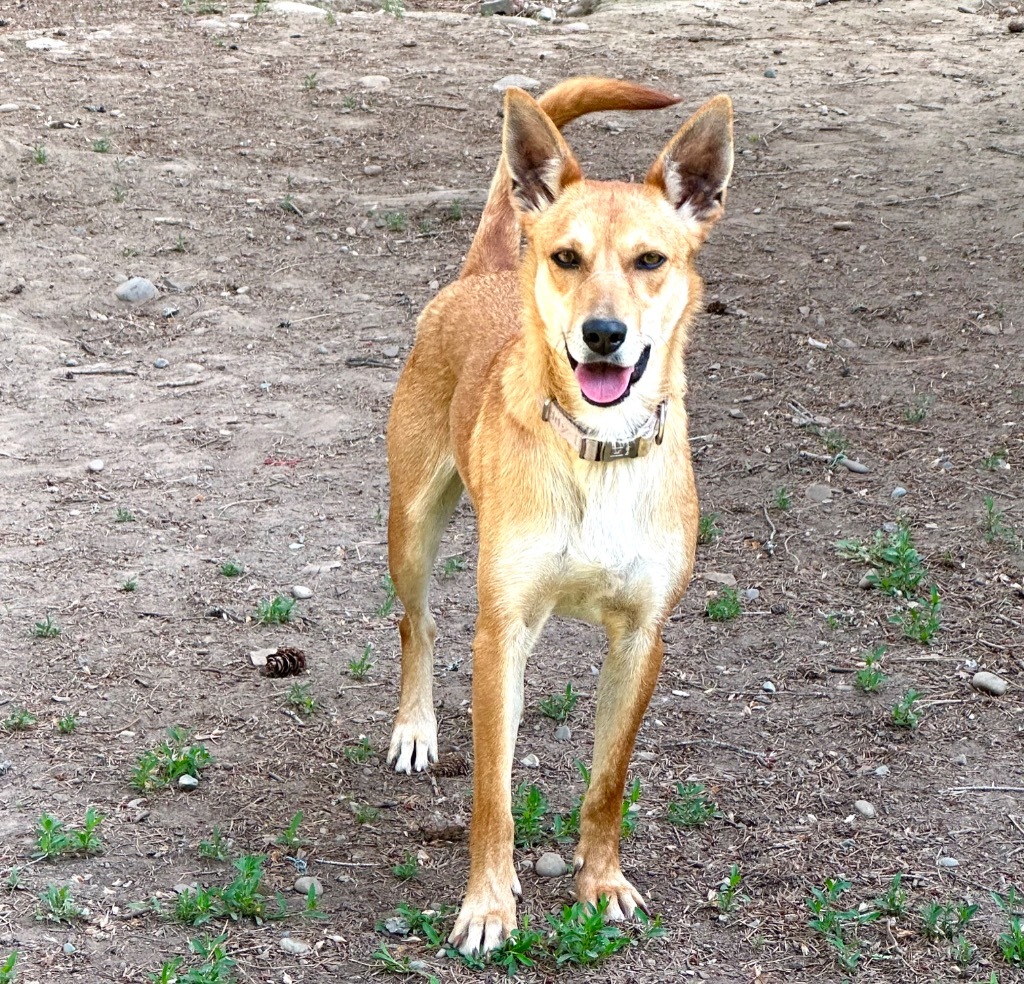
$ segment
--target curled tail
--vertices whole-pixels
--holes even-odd
[[[615,110],[661,109],[679,102],[679,97],[635,83],[597,77],[581,77],[564,81],[543,94],[536,102],[559,129],[576,118],[592,112]],[[487,201],[479,225],[460,274],[460,278],[515,270],[518,265],[520,238],[519,220],[512,199],[512,182],[503,156],[492,179]]]

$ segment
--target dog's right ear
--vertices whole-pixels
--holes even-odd
[[[579,166],[558,130],[544,111],[524,90],[511,88],[506,91],[504,110],[503,154],[512,184],[512,197],[516,207],[522,211],[541,211],[550,205],[568,185],[580,180],[582,176]]]

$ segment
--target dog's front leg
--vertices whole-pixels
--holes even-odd
[[[537,635],[524,624],[492,616],[497,605],[486,606],[483,596],[474,647],[473,692],[473,736],[474,758],[473,806],[470,833],[470,873],[465,897],[449,941],[465,954],[486,953],[498,946],[516,927],[515,898],[522,891],[513,864],[514,826],[511,810],[511,773],[516,737],[523,706],[523,677],[526,658]]]
[[[619,861],[622,801],[626,776],[635,738],[655,685],[663,656],[660,625],[637,627],[631,619],[617,616],[606,621],[609,638],[609,652],[599,678],[595,730],[595,745],[591,781],[581,812],[581,835],[575,859],[577,897],[583,902],[596,905],[602,895],[608,898],[607,918],[617,920],[631,916],[637,907],[647,911],[642,896],[622,874]]]

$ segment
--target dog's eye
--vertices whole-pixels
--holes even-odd
[[[575,251],[568,249],[563,249],[554,253],[551,258],[556,265],[564,269],[578,269],[580,265],[580,260],[579,256]]]
[[[648,251],[636,259],[636,268],[643,270],[653,270],[658,268],[666,262],[666,256],[654,251]]]

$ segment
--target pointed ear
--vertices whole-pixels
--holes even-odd
[[[553,202],[567,185],[580,180],[582,175],[579,166],[555,125],[534,100],[523,89],[511,88],[506,91],[504,110],[503,154],[512,183],[512,199],[517,208],[523,211],[541,211]]]
[[[647,183],[658,188],[675,208],[698,222],[705,232],[723,215],[726,189],[733,165],[732,103],[728,96],[719,95],[704,104],[683,126],[669,142],[646,176]]]

